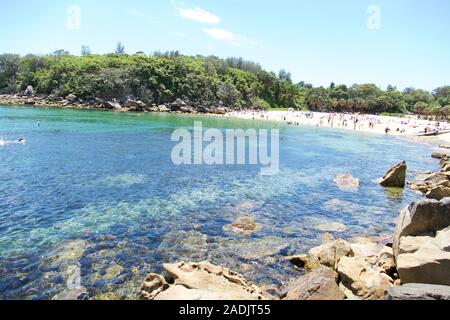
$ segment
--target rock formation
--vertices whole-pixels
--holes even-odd
[[[335,177],[334,181],[339,188],[343,191],[357,191],[359,188],[360,184],[360,180],[356,178],[354,178],[351,174],[347,173],[343,173],[345,174],[339,174]]]
[[[406,182],[406,178],[407,166],[405,160],[394,167],[390,169],[380,181],[380,184],[384,187],[393,187],[402,188],[404,187]]]
[[[155,274],[150,274],[145,280],[142,286],[141,293],[141,297],[146,300],[259,300],[264,299],[261,289],[245,280],[242,276],[226,268],[213,265],[209,262],[191,263],[182,262],[175,264],[167,264],[163,265],[164,270],[168,273],[169,278],[174,282],[170,285],[162,276]]]

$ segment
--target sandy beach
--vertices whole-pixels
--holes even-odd
[[[421,136],[426,132],[430,133],[436,131],[441,132],[450,130],[450,124],[446,122],[442,122],[420,119],[416,116],[406,116],[402,118],[390,116],[367,115],[355,114],[342,114],[311,112],[292,111],[236,111],[225,114],[226,117],[258,120],[277,121],[293,125],[306,125],[318,127],[344,129],[359,132],[370,132],[380,134],[386,134],[399,136],[425,142],[450,143],[450,132],[432,136]]]

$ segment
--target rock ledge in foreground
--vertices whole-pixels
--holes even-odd
[[[411,283],[401,286],[396,286],[390,289],[387,294],[385,299],[388,300],[450,300],[450,287],[446,286],[436,285]]]
[[[163,268],[174,282],[170,285],[163,276],[155,274],[150,274],[145,280],[142,286],[141,293],[141,298],[145,300],[260,300],[264,299],[261,289],[254,285],[246,281],[244,277],[226,268],[214,265],[208,262],[190,263],[181,262],[176,264],[164,264]]]

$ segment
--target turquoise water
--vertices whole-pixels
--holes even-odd
[[[388,168],[402,160],[408,160],[410,172],[434,169],[438,164],[429,158],[431,147],[381,135],[361,134],[337,130],[286,126],[274,123],[198,116],[155,114],[136,114],[16,107],[0,107],[0,134],[6,141],[25,137],[28,144],[0,146],[0,299],[49,299],[67,289],[67,279],[72,266],[79,267],[82,285],[91,297],[109,291],[126,298],[136,298],[140,283],[148,272],[160,272],[162,263],[186,260],[206,260],[229,267],[260,285],[280,285],[296,273],[282,256],[306,251],[313,246],[321,244],[320,225],[335,222],[345,224],[347,229],[344,233],[330,232],[338,237],[349,238],[356,235],[375,237],[391,233],[400,209],[419,197],[408,190],[401,194],[391,194],[372,181],[383,175]],[[173,166],[170,156],[174,142],[169,141],[173,130],[181,127],[190,128],[196,120],[201,120],[205,128],[276,128],[281,130],[280,155],[280,171],[277,176],[262,177],[258,166]],[[252,214],[262,227],[251,236],[245,237],[228,231],[225,227],[242,214]],[[333,179],[336,174],[349,172],[362,180],[359,192],[345,192],[336,187]]]

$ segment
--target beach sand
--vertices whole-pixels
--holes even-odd
[[[434,130],[438,127],[441,131],[450,130],[450,124],[445,122],[439,122],[419,119],[415,116],[406,116],[402,118],[398,117],[388,116],[349,114],[339,114],[312,112],[290,111],[234,111],[223,116],[226,117],[258,120],[277,121],[294,125],[306,125],[318,127],[344,129],[359,132],[370,132],[380,134],[386,134],[386,128],[390,128],[389,135],[401,136],[424,142],[450,144],[450,133],[428,137],[417,136],[423,134],[426,128],[429,130]]]

